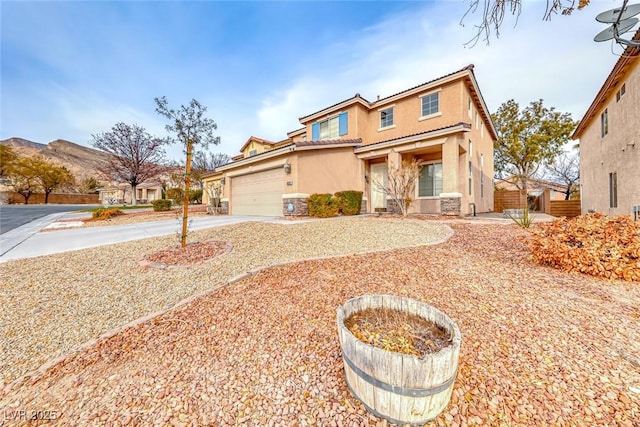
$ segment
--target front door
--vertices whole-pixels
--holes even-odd
[[[388,168],[386,163],[377,163],[371,165],[371,202],[372,212],[381,211],[386,211],[387,205],[386,194],[380,189],[380,185],[386,186],[388,183]]]

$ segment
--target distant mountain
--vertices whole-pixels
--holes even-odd
[[[11,138],[4,140],[0,141],[0,144],[6,145],[14,147],[29,148],[33,148],[41,150],[46,148],[47,145],[31,141],[21,138],[13,137],[15,138]]]
[[[21,138],[10,138],[5,140],[0,141],[1,144],[14,147],[16,152],[24,156],[35,156],[40,155],[46,159],[65,167],[79,179],[94,177],[99,181],[103,181],[102,176],[99,170],[108,160],[111,156],[111,154],[92,148],[79,145],[69,141],[58,139],[47,144],[43,144],[31,141]]]

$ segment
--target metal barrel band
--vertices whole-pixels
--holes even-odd
[[[453,383],[457,374],[457,368],[452,377],[441,384],[427,389],[409,388],[395,386],[379,380],[366,373],[356,366],[347,356],[343,349],[342,354],[344,360],[351,369],[361,378],[367,382],[386,391],[405,396],[416,397],[424,397],[438,394],[448,389]]]
[[[378,418],[387,420],[391,424],[400,426],[404,426],[408,423],[389,416],[384,415],[379,412],[370,406],[357,396],[347,378],[346,381],[347,385],[352,395],[356,397],[358,401],[360,401],[367,410]],[[433,417],[409,424],[413,426],[416,425],[423,425],[433,420],[437,417]]]

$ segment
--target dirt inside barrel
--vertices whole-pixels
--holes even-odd
[[[344,324],[355,337],[365,343],[384,350],[398,353],[414,355],[421,357],[438,352],[442,349],[451,345],[452,337],[449,331],[433,322],[411,313],[387,308],[370,308],[354,313],[344,320]]]

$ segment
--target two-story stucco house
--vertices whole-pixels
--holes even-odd
[[[582,213],[596,211],[608,214],[631,214],[633,206],[640,205],[640,48],[627,47],[620,57],[575,131],[572,138],[580,140],[580,172],[582,207]],[[640,29],[633,36],[634,41],[640,40]]]
[[[287,139],[275,143],[251,136],[230,163],[218,168],[204,177],[204,187],[223,182],[222,210],[234,214],[269,215],[307,215],[306,198],[313,193],[333,193],[345,190],[363,191],[363,212],[394,211],[391,199],[380,191],[376,184],[387,179],[389,168],[397,167],[404,160],[418,160],[422,166],[422,172],[416,184],[415,199],[410,212],[459,215],[491,211],[493,207],[493,145],[497,137],[471,65],[460,70],[376,101],[369,101],[358,95],[299,118],[302,128],[287,133]]]

